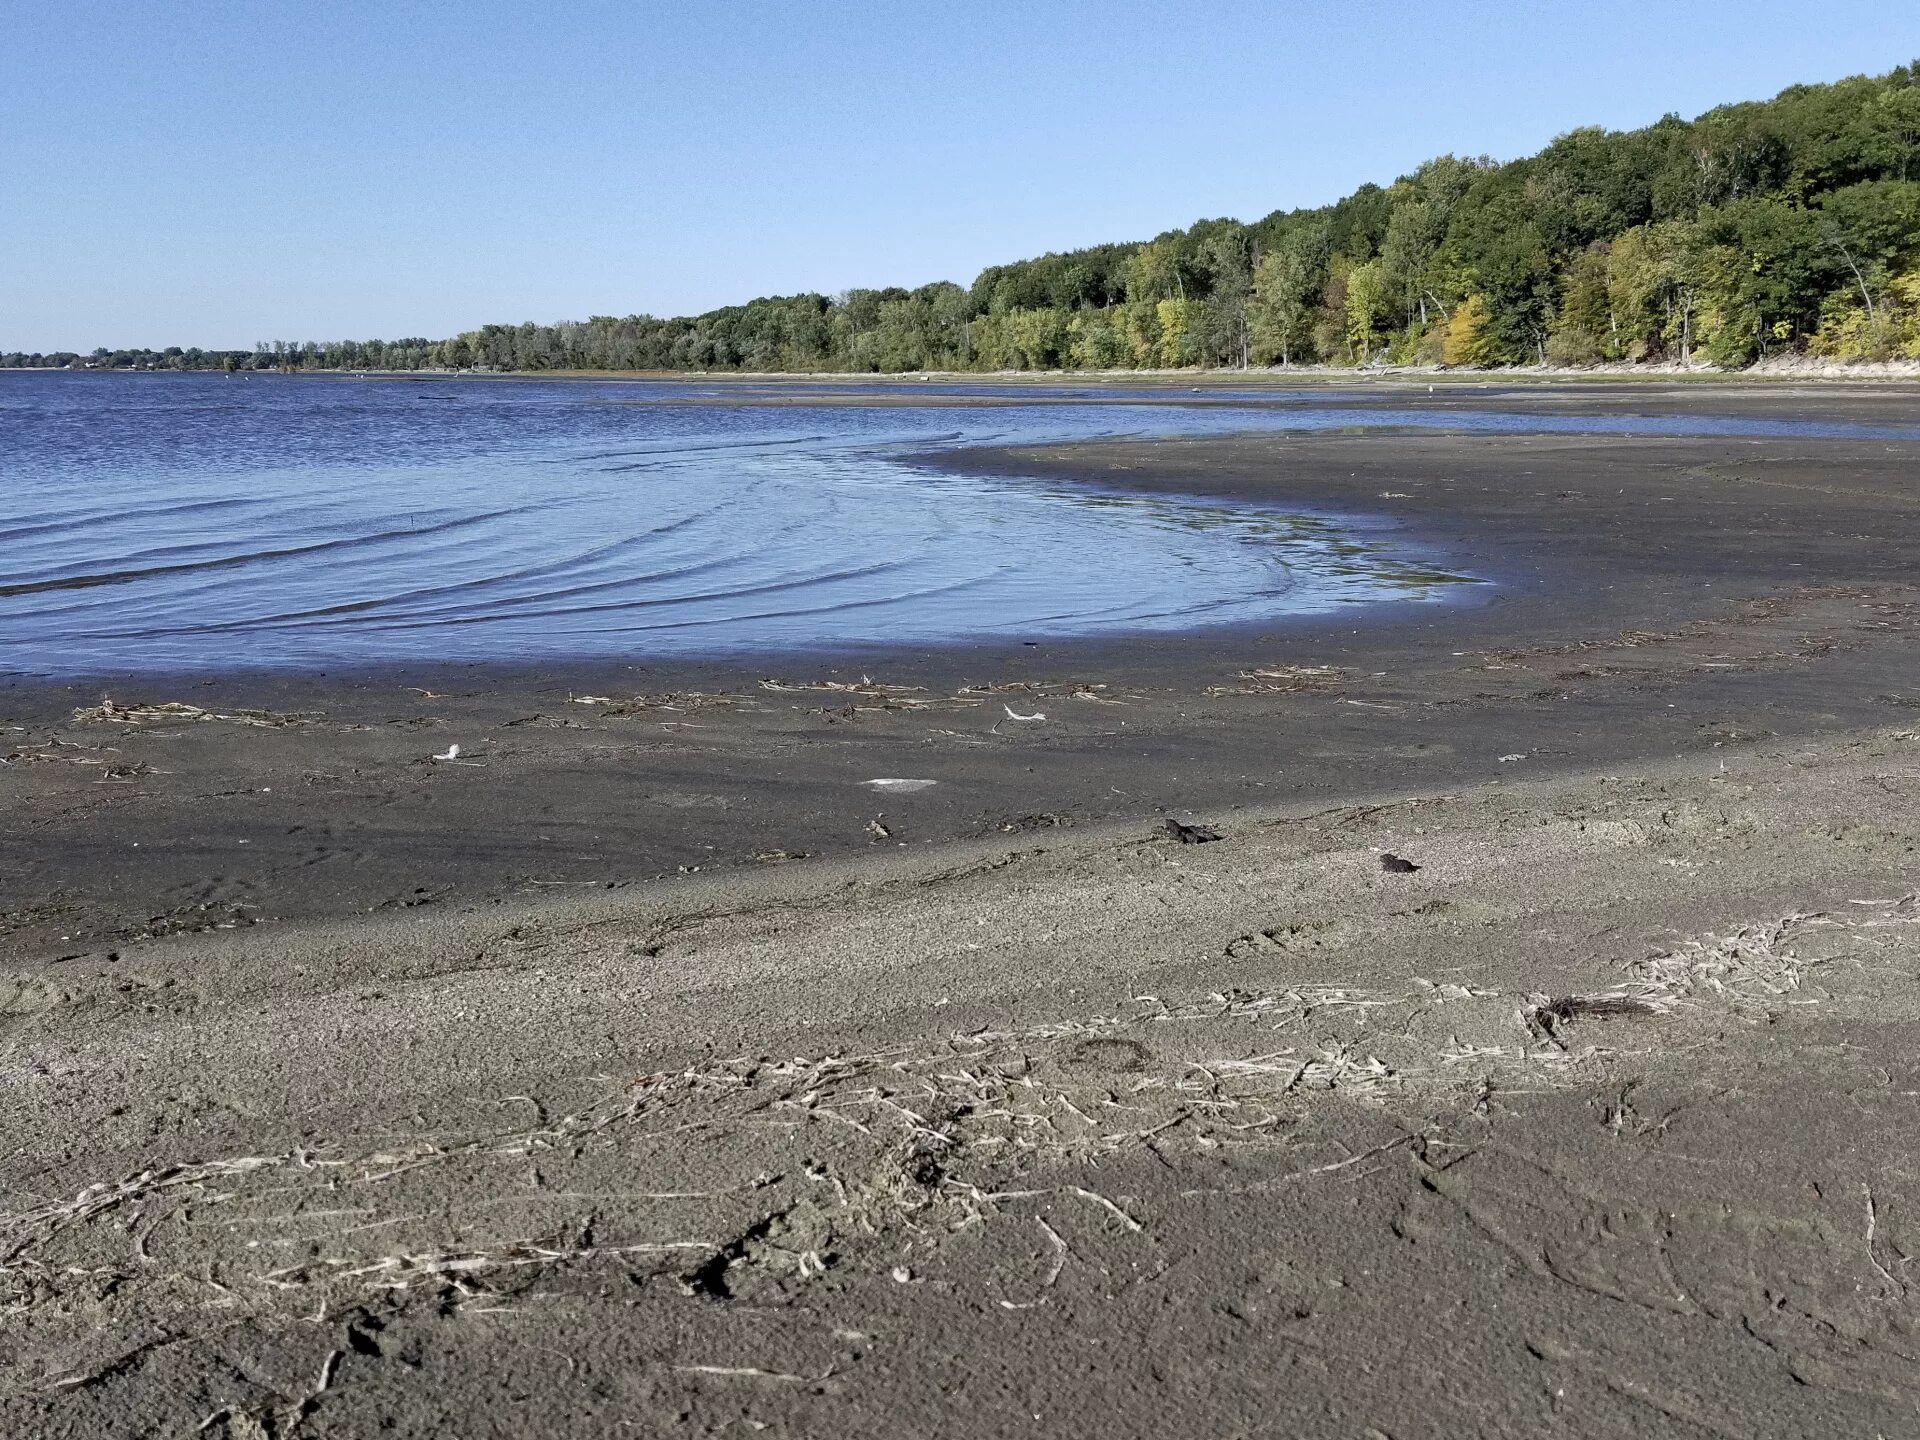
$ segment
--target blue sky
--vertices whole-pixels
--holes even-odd
[[[1321,203],[1444,152],[1514,157],[1581,123],[1623,127],[1920,58],[1920,6],[1905,0],[1470,3],[1039,0],[956,3],[532,3],[0,0],[0,350],[447,334],[485,322],[692,311],[761,294],[971,278],[985,264],[1098,241],[1141,238],[1200,217]]]

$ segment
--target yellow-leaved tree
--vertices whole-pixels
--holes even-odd
[[[1442,355],[1445,365],[1473,368],[1484,367],[1494,362],[1495,354],[1492,336],[1488,332],[1488,314],[1484,298],[1477,293],[1469,296],[1456,307],[1448,323]]]
[[[1175,368],[1198,363],[1196,317],[1200,302],[1185,299],[1165,299],[1154,307],[1159,330],[1159,358],[1161,366]]]
[[[1364,365],[1370,361],[1378,340],[1379,322],[1388,305],[1383,265],[1376,259],[1355,267],[1349,274],[1345,300],[1346,338],[1357,362]]]
[[[1839,360],[1878,360],[1920,358],[1920,267],[1893,278],[1886,286],[1875,309],[1868,311],[1858,296],[1842,293],[1831,296],[1823,307],[1822,321],[1809,346],[1816,355]]]

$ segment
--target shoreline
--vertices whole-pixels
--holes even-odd
[[[1139,1434],[1335,1428],[1361,1434],[1897,1431],[1910,1420],[1908,1255],[1920,1254],[1920,1195],[1908,1172],[1920,880],[1920,505],[1913,440],[1299,433],[982,449],[916,461],[1118,487],[1382,513],[1467,570],[1502,577],[1491,603],[1145,639],[913,649],[791,663],[404,668],[374,674],[193,677],[115,695],[201,712],[98,713],[99,685],[0,684],[0,1068],[15,1100],[0,1136],[0,1429],[85,1435],[339,1429],[681,1432],[753,1424],[836,1434],[1087,1432],[1124,1388]],[[1909,423],[1905,396],[1850,398],[1845,413]]]
[[[1334,614],[1174,633],[643,662],[487,663],[0,682],[0,768],[41,853],[0,891],[0,913],[45,917],[0,933],[0,957],[37,955],[183,923],[204,902],[300,924],[408,901],[500,905],[535,882],[644,884],[682,870],[755,866],[758,856],[862,854],[878,802],[861,780],[931,769],[946,780],[908,809],[907,844],[936,845],[1036,814],[1067,825],[1372,783],[1383,767],[1415,784],[1495,779],[1507,753],[1563,769],[1708,744],[1716,734],[1829,732],[1901,718],[1913,687],[1897,672],[1915,594],[1920,513],[1905,493],[1910,442],[1367,434],[1103,442],[924,455],[915,463],[1389,518],[1424,559],[1496,582],[1466,603],[1377,603]],[[187,705],[232,720],[74,720],[109,698],[121,705]],[[314,832],[356,834],[345,869],[304,875]],[[101,855],[94,837],[105,816],[143,837],[139,854]],[[1321,757],[1306,768],[1268,753],[1274,726]],[[1009,699],[1051,718],[1029,725],[1006,718]],[[452,743],[473,768],[432,763]]]
[[[1669,382],[1761,386],[1800,382],[1828,385],[1876,384],[1920,381],[1920,360],[1840,362],[1801,356],[1778,362],[1763,362],[1738,370],[1722,370],[1706,365],[1521,366],[1475,369],[1409,365],[1151,369],[852,372],[846,371],[549,370],[545,371],[441,370],[351,370],[319,369],[234,371],[165,369],[97,371],[0,365],[0,373],[214,375],[387,379],[553,380],[846,383],[863,384],[1010,382],[1049,384],[1114,381],[1236,383],[1304,382],[1312,385],[1349,386],[1401,381],[1451,384]]]

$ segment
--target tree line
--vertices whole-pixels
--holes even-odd
[[[1254,222],[1208,219],[1142,243],[1103,245],[986,268],[973,282],[763,298],[690,317],[606,316],[556,324],[487,325],[450,338],[260,344],[250,351],[95,351],[91,356],[0,354],[0,364],[93,368],[881,372],[1325,364],[1578,365],[1607,361],[1702,361],[1732,369],[1787,351],[1840,359],[1920,358],[1920,61],[1880,75],[1789,88],[1770,101],[1725,105],[1688,122],[1672,114],[1640,130],[1575,129],[1524,160],[1440,157],[1385,187],[1369,183],[1331,206],[1276,212]]]

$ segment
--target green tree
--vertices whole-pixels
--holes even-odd
[[[1695,229],[1693,269],[1699,275],[1707,353],[1715,365],[1738,366],[1788,345],[1818,329],[1822,297],[1843,278],[1843,263],[1822,234],[1820,216],[1772,197],[1753,196],[1703,212]]]
[[[1157,302],[1162,300],[1186,298],[1187,288],[1178,247],[1171,238],[1164,238],[1138,248],[1125,267],[1125,291],[1128,302]]]
[[[1251,352],[1251,304],[1253,281],[1251,238],[1245,227],[1234,224],[1218,228],[1203,241],[1197,258],[1209,292],[1199,349],[1206,363],[1248,366]]]
[[[1430,293],[1428,270],[1445,236],[1445,214],[1433,203],[1421,198],[1410,198],[1393,209],[1383,242],[1381,260],[1383,289],[1399,310],[1400,324],[1424,326],[1429,322],[1429,300],[1438,306],[1438,299]]]
[[[1298,243],[1278,248],[1261,257],[1254,271],[1251,307],[1251,334],[1254,356],[1267,364],[1277,358],[1283,366],[1311,356],[1312,318],[1321,283],[1320,268]]]

